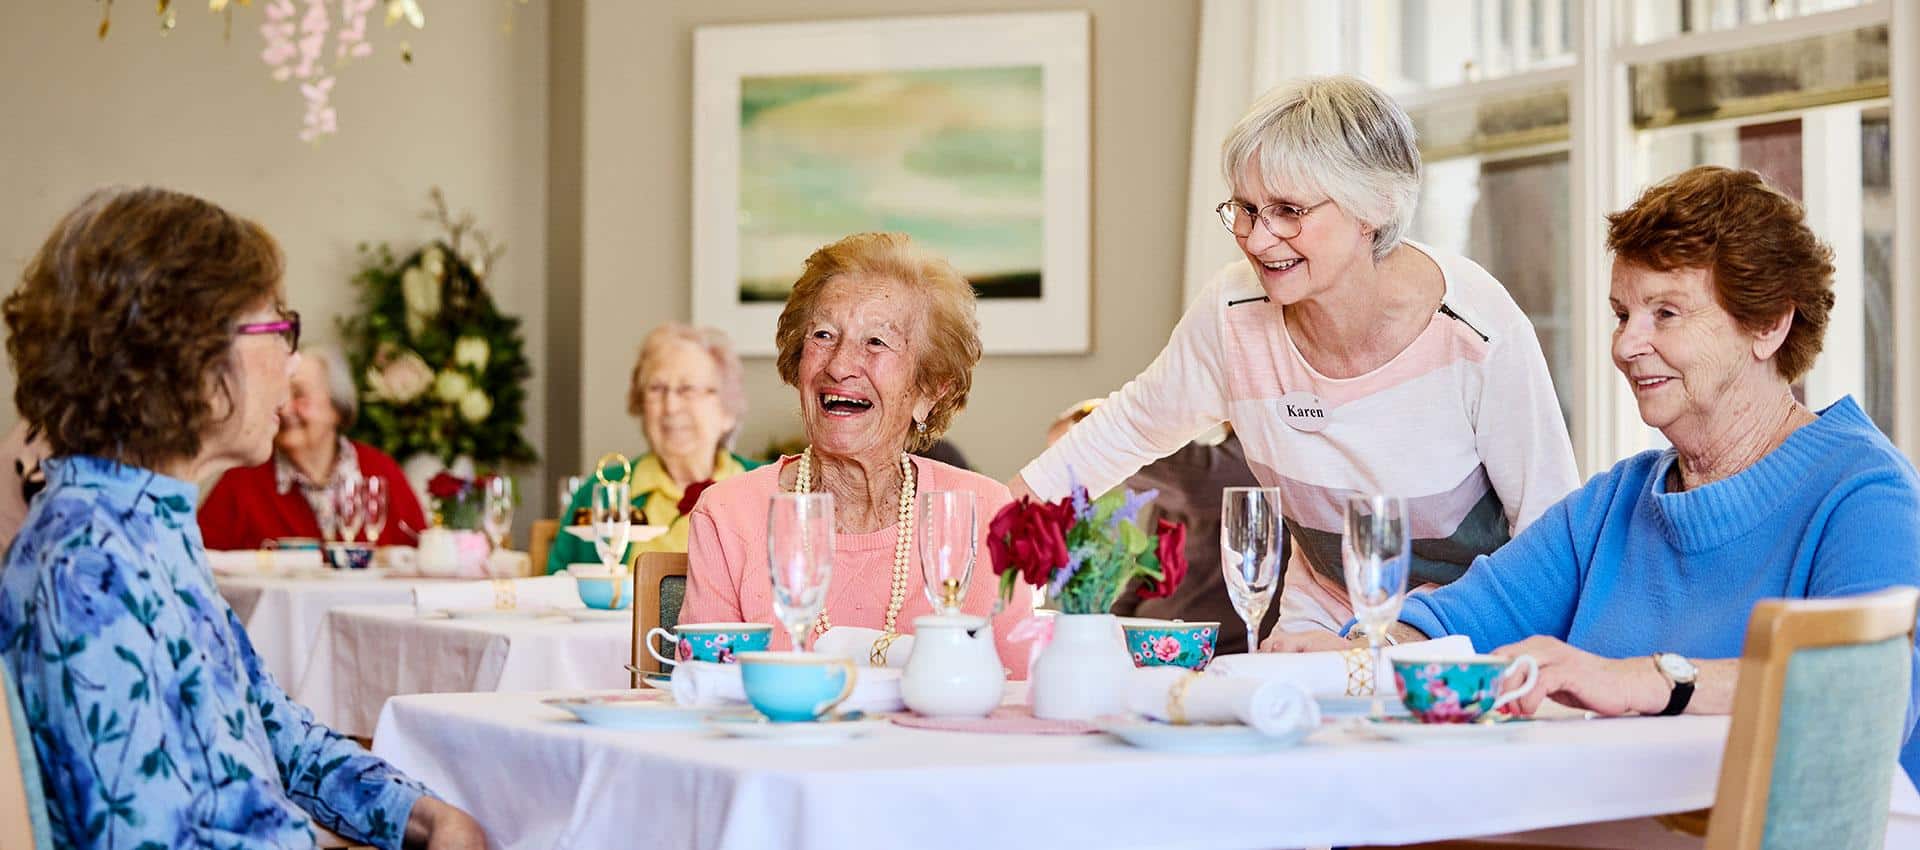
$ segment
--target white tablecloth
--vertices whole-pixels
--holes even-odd
[[[337,607],[326,616],[300,697],[320,721],[346,734],[364,737],[372,735],[383,704],[391,697],[406,694],[612,689],[627,687],[632,625],[627,619],[577,622],[557,615],[524,620],[455,620],[417,616],[409,604]]]
[[[302,702],[303,680],[328,610],[344,605],[400,603],[410,601],[412,588],[420,579],[349,579],[322,577],[298,578],[246,575],[216,575],[216,586],[234,610],[269,673],[289,695]]]
[[[444,694],[393,699],[381,716],[374,750],[480,819],[498,849],[592,848],[629,845],[671,848],[1060,848],[1271,848],[1439,840],[1698,809],[1712,802],[1727,719],[1694,717],[1542,722],[1520,729],[1517,740],[1466,745],[1413,745],[1368,741],[1326,729],[1297,749],[1254,755],[1165,754],[1134,749],[1105,736],[1002,736],[916,730],[889,724],[854,742],[812,746],[720,738],[703,731],[607,731],[584,726],[528,695]]]

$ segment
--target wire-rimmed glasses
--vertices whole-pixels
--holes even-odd
[[[1277,202],[1257,209],[1251,204],[1234,200],[1228,200],[1216,206],[1215,211],[1226,228],[1238,238],[1246,238],[1252,235],[1253,221],[1258,220],[1275,238],[1290,239],[1297,237],[1303,229],[1305,217],[1322,206],[1332,202],[1330,198],[1305,207],[1289,203]]]

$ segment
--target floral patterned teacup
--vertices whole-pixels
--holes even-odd
[[[1409,711],[1422,723],[1470,723],[1530,692],[1538,678],[1538,664],[1531,656],[1523,655],[1511,660],[1489,655],[1428,659],[1406,658],[1393,660],[1395,682]],[[1500,683],[1512,673],[1523,668],[1527,671],[1520,685],[1505,692],[1500,691]]]
[[[657,627],[648,632],[645,642],[648,652],[665,666],[687,661],[702,661],[727,664],[736,663],[736,653],[766,650],[771,643],[772,625],[757,623],[682,623],[671,631]],[[675,648],[672,658],[660,653],[653,640],[659,635]]]
[[[1214,656],[1220,628],[1219,622],[1193,622],[1139,618],[1120,618],[1127,649],[1137,667],[1176,666],[1198,671],[1204,669]]]

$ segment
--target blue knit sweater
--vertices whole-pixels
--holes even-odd
[[[1506,546],[1477,560],[1460,580],[1426,594],[1410,594],[1400,619],[1431,636],[1466,634],[1484,651],[1536,635],[1553,636],[1602,657],[1623,658],[1670,650],[1695,659],[1739,658],[1751,608],[1764,598],[1813,598],[1862,594],[1900,585],[1920,585],[1920,480],[1912,466],[1848,397],[1834,404],[1747,470],[1693,490],[1669,493],[1665,483],[1676,456],[1672,450],[1644,452],[1622,461],[1554,506]],[[1919,703],[1910,698],[1902,766],[1920,784],[1920,736],[1911,736]],[[1920,656],[1916,656],[1912,685],[1920,694]]]

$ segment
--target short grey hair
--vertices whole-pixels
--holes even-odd
[[[338,430],[344,434],[356,422],[358,407],[358,398],[352,371],[342,350],[336,345],[324,343],[310,343],[300,347],[300,356],[313,359],[321,363],[325,370],[329,400],[339,419]]]
[[[747,399],[743,382],[743,367],[728,335],[719,329],[708,327],[698,327],[678,322],[668,322],[653,329],[643,340],[630,377],[627,411],[635,418],[644,418],[645,387],[655,356],[674,344],[685,343],[699,347],[713,359],[720,374],[718,397],[724,410],[734,416],[734,427],[721,437],[721,447],[731,449],[747,412]]]
[[[1343,210],[1373,229],[1373,259],[1381,262],[1400,242],[1417,204],[1423,167],[1411,119],[1383,90],[1355,76],[1308,77],[1278,86],[1259,97],[1229,133],[1222,147],[1222,167],[1227,183],[1237,191],[1243,188],[1250,169],[1257,166],[1269,192],[1281,188],[1315,192],[1333,200]]]

